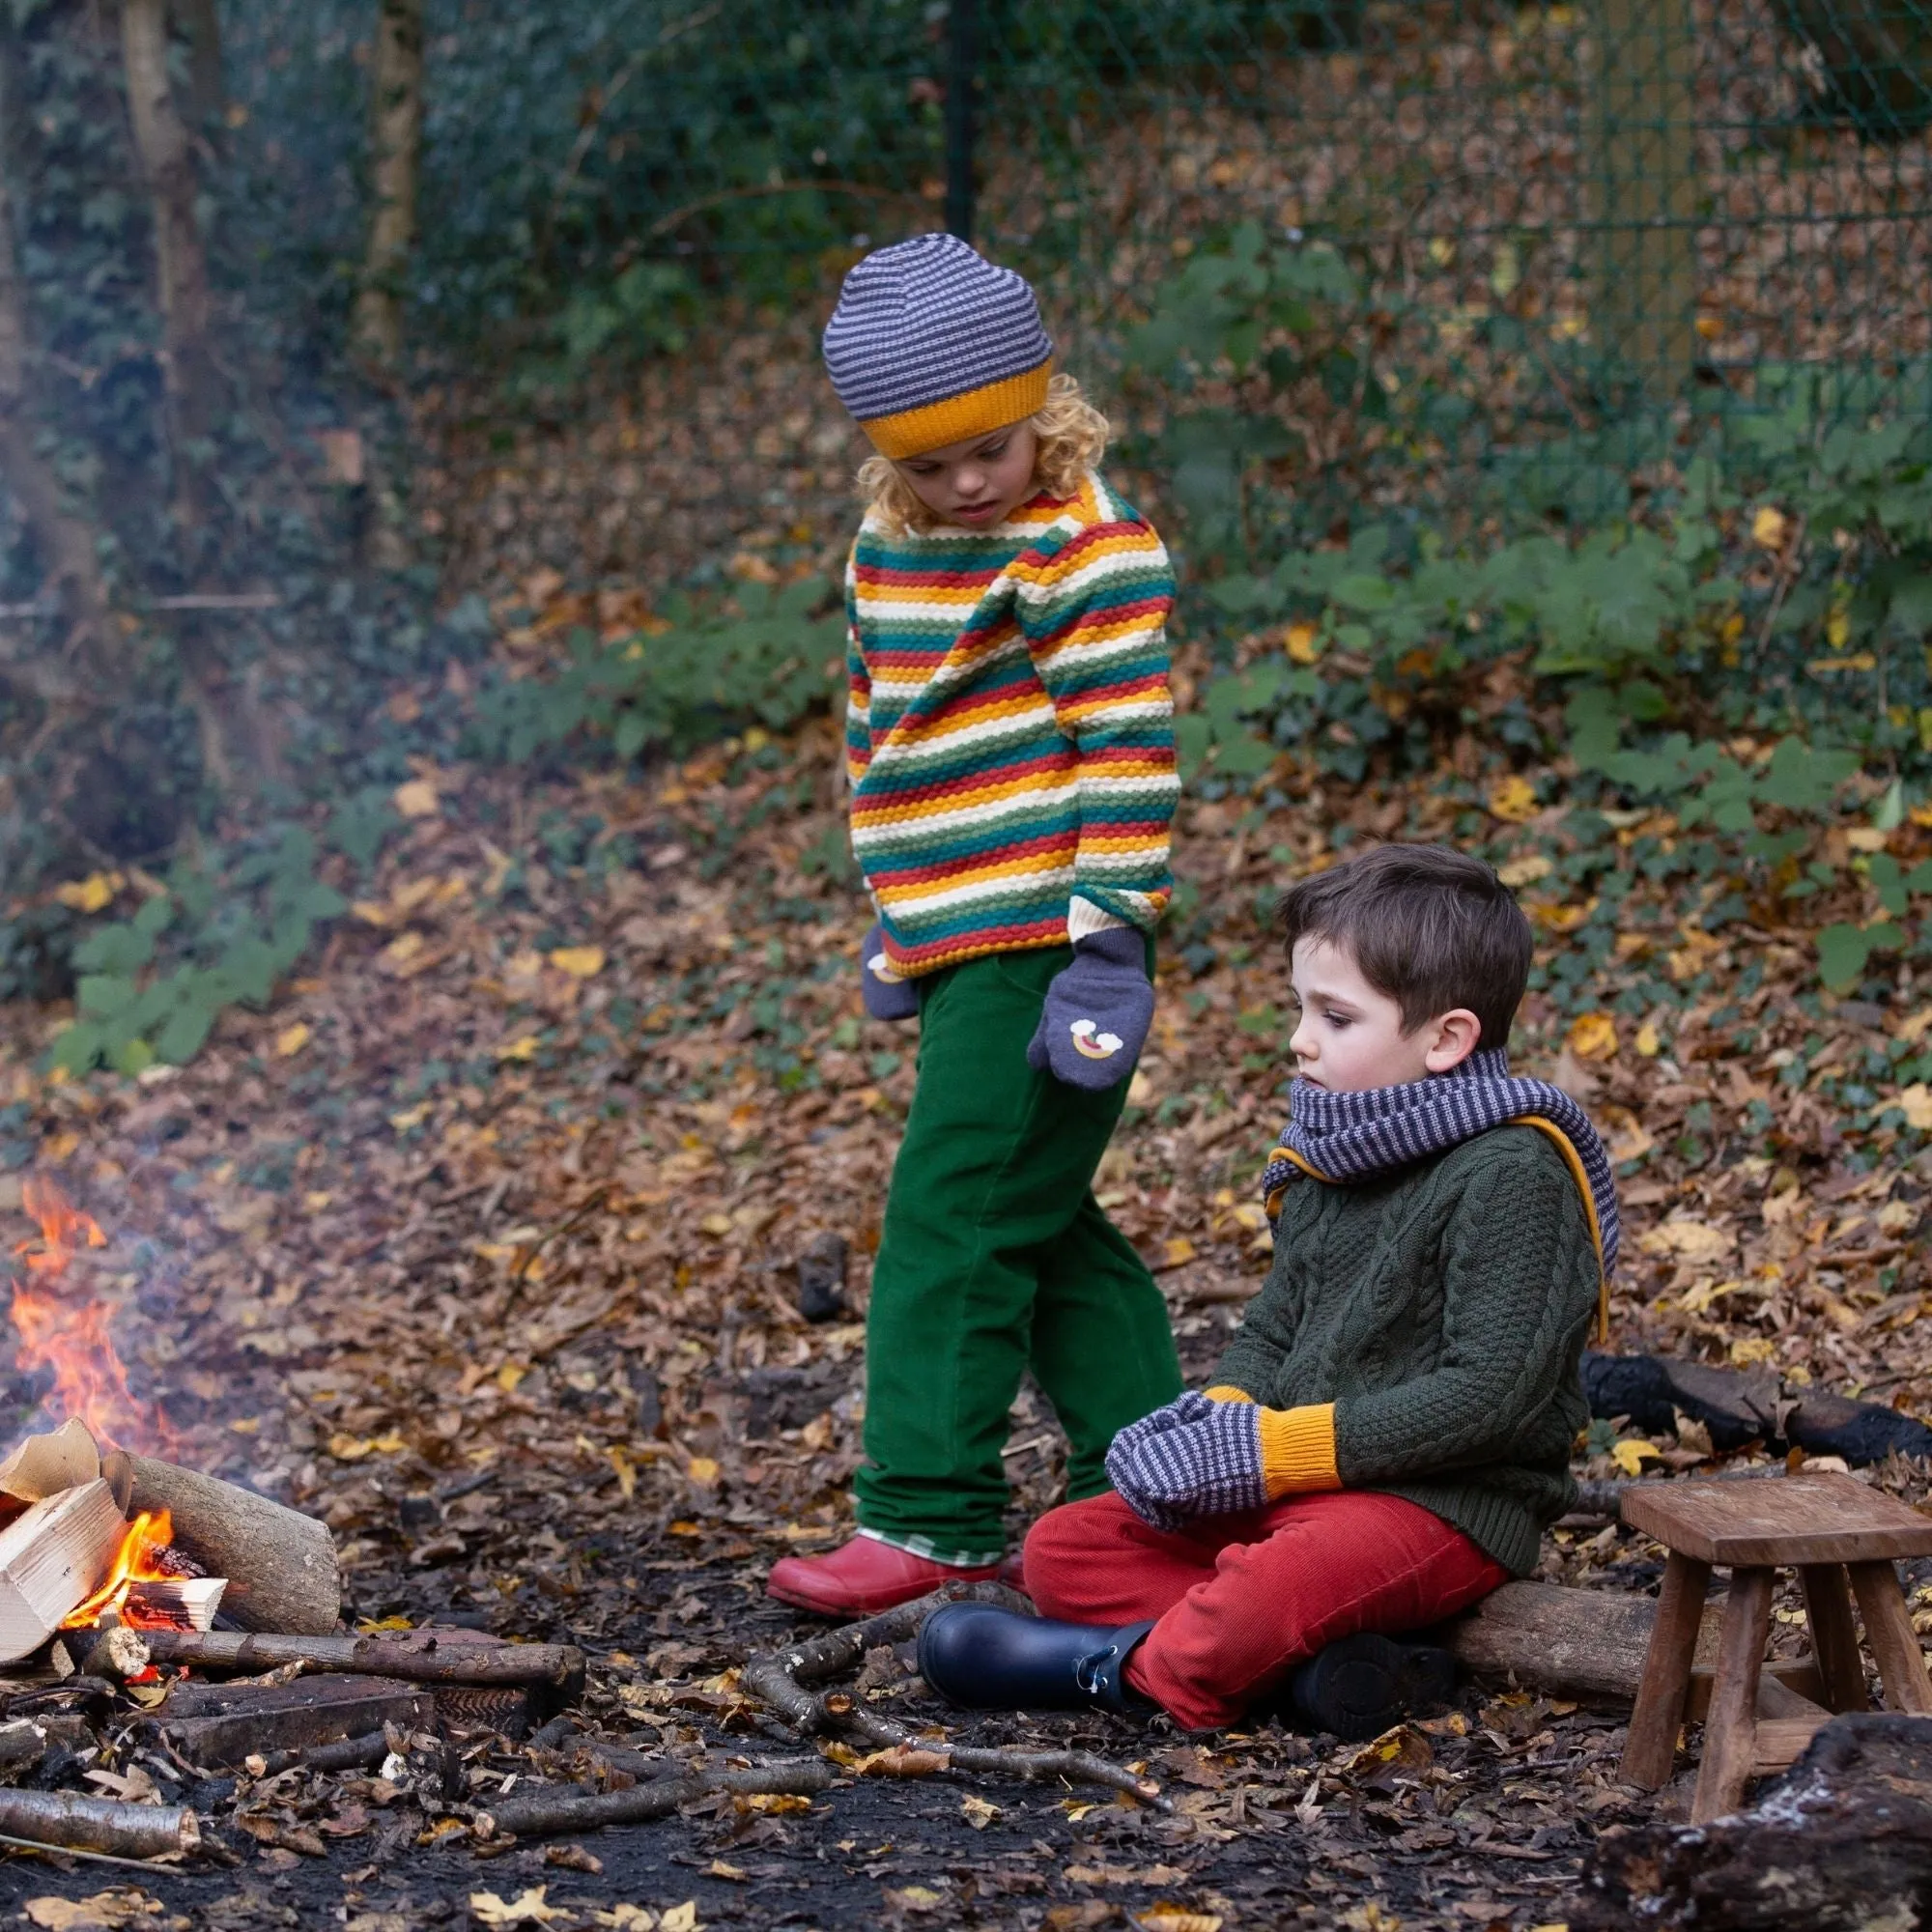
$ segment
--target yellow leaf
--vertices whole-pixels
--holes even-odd
[[[1544,854],[1529,854],[1510,862],[1498,869],[1498,879],[1513,892],[1550,874],[1554,868],[1552,860]]]
[[[634,1497],[637,1484],[636,1468],[623,1449],[613,1445],[607,1452],[617,1479],[622,1498],[628,1502]]]
[[[723,1213],[715,1212],[702,1218],[698,1225],[701,1232],[716,1238],[723,1238],[732,1232],[733,1225],[729,1217]]]
[[[1197,1912],[1164,1900],[1147,1908],[1135,1916],[1135,1922],[1147,1932],[1219,1932],[1224,1922],[1220,1915]],[[1392,1932],[1401,1922],[1384,1918],[1375,1932]]]
[[[1661,1037],[1654,1023],[1646,1021],[1639,1027],[1634,1041],[1634,1049],[1639,1056],[1646,1058],[1655,1058],[1661,1051]]]
[[[108,904],[125,881],[122,873],[96,871],[80,881],[64,884],[55,889],[54,896],[62,905],[85,914],[98,913]]]
[[[1613,1017],[1607,1012],[1599,1010],[1582,1013],[1571,1024],[1566,1037],[1570,1050],[1582,1060],[1606,1060],[1614,1057],[1618,1048],[1618,1037]]]
[[[716,1485],[722,1472],[720,1463],[714,1459],[706,1456],[693,1456],[687,1465],[686,1474],[692,1482],[701,1487]]]
[[[428,779],[416,779],[398,785],[392,794],[392,803],[399,813],[406,818],[415,820],[437,816],[440,809],[437,786]]]
[[[1868,855],[1883,851],[1887,848],[1889,834],[1875,827],[1860,827],[1849,830],[1846,834],[1846,843],[1852,850]]]
[[[288,1027],[278,1034],[274,1043],[277,1056],[283,1058],[291,1058],[302,1051],[312,1037],[312,1030],[306,1023],[298,1022]]]
[[[1304,665],[1314,664],[1321,655],[1320,633],[1313,623],[1301,622],[1288,626],[1284,639],[1286,652],[1295,664]]]
[[[930,1888],[917,1884],[898,1889],[887,1889],[882,1895],[890,1904],[901,1911],[921,1914],[933,1912],[946,1903],[946,1895]]]
[[[602,971],[607,959],[604,949],[593,946],[554,949],[548,955],[551,964],[574,978],[582,979],[593,977]]]
[[[395,916],[389,906],[384,902],[358,899],[352,904],[352,911],[357,919],[366,923],[379,927],[385,927],[395,923]]]
[[[1730,1253],[1734,1246],[1734,1236],[1721,1228],[1690,1218],[1668,1220],[1646,1231],[1639,1238],[1637,1244],[1640,1251],[1653,1256],[1672,1254],[1691,1263],[1706,1263]]]
[[[423,950],[425,941],[421,933],[412,930],[402,934],[384,949],[381,956],[386,964],[392,967],[404,966]]]
[[[1924,1081],[1913,1083],[1898,1094],[1896,1103],[1904,1114],[1909,1127],[1916,1131],[1932,1131],[1932,1090]]]
[[[1000,1815],[1000,1808],[985,1799],[975,1795],[968,1795],[962,1800],[961,1806],[962,1815],[971,1828],[977,1831],[983,1831],[992,1820]]]
[[[1160,1267],[1167,1268],[1181,1266],[1196,1259],[1197,1251],[1192,1240],[1182,1235],[1166,1238]]]
[[[1770,550],[1778,550],[1784,547],[1788,525],[1785,515],[1775,506],[1763,505],[1754,513],[1751,526],[1751,536],[1753,541]]]
[[[1742,1368],[1773,1359],[1776,1352],[1776,1343],[1769,1337],[1744,1337],[1733,1342],[1729,1352],[1732,1363]]]
[[[536,1035],[526,1035],[497,1046],[493,1051],[494,1058],[500,1062],[510,1061],[523,1062],[532,1061],[538,1051],[539,1041]]]
[[[1850,620],[1848,611],[1838,611],[1830,614],[1826,626],[1826,638],[1831,649],[1843,650],[1850,639]]]
[[[694,1898],[665,1911],[660,1919],[660,1932],[703,1932],[697,1914],[696,1904]]]
[[[485,1926],[514,1926],[545,1923],[569,1916],[560,1908],[552,1908],[545,1903],[546,1886],[526,1889],[515,1899],[507,1901],[492,1890],[469,1894],[469,1905],[472,1918]]]
[[[513,1393],[521,1381],[529,1373],[526,1365],[506,1361],[496,1372],[494,1379],[504,1392]]]
[[[1610,1452],[1613,1459],[1626,1475],[1633,1477],[1639,1476],[1646,1461],[1661,1461],[1661,1452],[1649,1441],[1636,1438],[1626,1438],[1616,1442]]]
[[[1500,781],[1490,792],[1487,803],[1492,814],[1508,822],[1523,822],[1535,816],[1540,809],[1534,787],[1528,780],[1520,775],[1513,775]]]
[[[340,1461],[357,1461],[367,1456],[374,1445],[366,1438],[360,1438],[342,1433],[337,1433],[328,1438],[327,1449],[330,1456]]]
[[[430,1106],[427,1101],[411,1108],[393,1113],[388,1116],[389,1124],[398,1132],[405,1132],[420,1124],[430,1114]]]

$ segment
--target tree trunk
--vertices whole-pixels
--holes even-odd
[[[417,184],[422,121],[423,0],[381,0],[372,71],[371,183],[372,209],[363,272],[353,318],[352,334],[355,350],[379,370],[393,371],[402,353],[402,288],[415,233]]]
[[[221,38],[216,0],[173,0],[175,17],[189,45],[188,99],[190,119],[199,128],[214,137],[226,112],[226,98]]]
[[[123,0],[123,55],[134,143],[151,196],[160,309],[166,356],[165,384],[176,433],[177,500],[189,514],[195,490],[183,487],[192,467],[185,444],[207,436],[213,414],[215,384],[209,345],[212,305],[206,253],[196,217],[196,183],[188,132],[172,97],[168,73],[168,42],[165,0]]]
[[[36,541],[48,587],[58,588],[71,628],[64,655],[97,669],[111,641],[107,593],[93,531],[86,521],[68,507],[59,481],[36,445],[30,400],[28,303],[15,251],[10,185],[0,163],[0,475]],[[9,636],[0,636],[0,676],[49,702],[71,702],[77,695],[71,673],[60,666],[38,661]],[[0,106],[0,156],[7,149],[4,109]]]

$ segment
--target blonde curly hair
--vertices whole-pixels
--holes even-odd
[[[1038,438],[1034,473],[1035,487],[1060,498],[1075,495],[1086,472],[1099,464],[1110,438],[1110,425],[1105,415],[1087,400],[1076,378],[1065,373],[1051,377],[1044,405],[1029,419]],[[939,527],[943,520],[919,499],[891,458],[875,453],[857,471],[858,490],[867,508],[895,535]]]

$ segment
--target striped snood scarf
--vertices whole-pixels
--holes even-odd
[[[1262,1193],[1271,1224],[1278,1218],[1280,1192],[1298,1171],[1327,1181],[1344,1182],[1377,1178],[1517,1120],[1542,1128],[1559,1144],[1585,1198],[1605,1283],[1616,1265],[1621,1227],[1611,1162],[1603,1141],[1580,1105],[1548,1081],[1511,1077],[1504,1050],[1478,1051],[1450,1072],[1397,1086],[1336,1094],[1295,1078],[1291,1088],[1290,1120],[1262,1177]]]

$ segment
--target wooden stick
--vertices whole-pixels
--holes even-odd
[[[400,1678],[418,1683],[568,1686],[582,1679],[585,1659],[581,1649],[570,1645],[460,1644],[440,1643],[437,1637],[301,1636],[275,1634],[151,1630],[142,1634],[156,1662],[256,1672],[293,1663],[323,1671],[345,1671]]]
[[[1060,1777],[1108,1786],[1162,1810],[1172,1809],[1156,1781],[1139,1776],[1094,1754],[1077,1750],[1036,1752],[935,1744],[853,1703],[849,1698],[816,1693],[806,1688],[852,1667],[875,1645],[902,1642],[914,1636],[930,1611],[950,1602],[987,1602],[1031,1614],[1029,1601],[1000,1584],[953,1585],[860,1622],[839,1628],[788,1650],[753,1659],[743,1669],[742,1686],[804,1737],[843,1729],[883,1749],[900,1746],[943,1756],[952,1770],[1028,1778]]]
[[[606,1825],[639,1823],[668,1815],[682,1805],[718,1791],[736,1795],[816,1794],[831,1788],[839,1774],[823,1759],[811,1758],[760,1768],[694,1774],[600,1793],[572,1790],[539,1790],[508,1797],[478,1812],[474,1826],[476,1837],[542,1835],[590,1830]]]
[[[200,1848],[201,1835],[194,1813],[185,1807],[140,1804],[71,1792],[0,1789],[0,1833],[48,1846],[80,1849],[140,1859],[170,1853],[192,1853]]]

